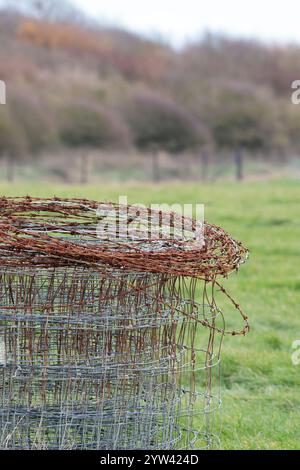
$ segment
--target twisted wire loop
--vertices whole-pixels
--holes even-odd
[[[247,319],[240,307],[218,282],[217,277],[227,275],[246,260],[247,250],[218,227],[204,223],[204,246],[195,235],[197,227],[194,221],[171,214],[172,233],[167,232],[163,224],[164,214],[126,206],[84,200],[34,199],[28,198],[0,198],[0,449],[160,449],[211,448],[218,445],[219,433],[220,383],[219,379],[221,344],[226,331],[224,317],[215,300],[215,287],[225,293],[245,322],[244,328],[230,334],[245,334],[248,329]],[[150,216],[154,215],[154,230],[149,229]],[[182,237],[182,227],[188,223],[189,231]]]

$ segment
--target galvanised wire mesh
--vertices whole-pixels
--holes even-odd
[[[218,445],[220,396],[219,375],[221,343],[225,330],[224,318],[214,299],[214,286],[222,290],[238,309],[246,323],[242,331],[231,334],[245,333],[248,328],[247,319],[240,308],[215,278],[221,272],[225,275],[245,260],[246,250],[219,228],[206,224],[206,235],[214,232],[216,248],[210,239],[203,248],[181,240],[174,232],[168,239],[161,229],[149,238],[149,227],[140,223],[149,218],[149,212],[139,213],[139,228],[128,234],[128,230],[120,236],[122,222],[132,223],[132,217],[128,218],[128,208],[79,200],[63,200],[5,199],[0,200],[1,217],[0,228],[0,408],[0,449],[148,449],[209,448]],[[107,223],[107,217],[117,222],[117,235]],[[105,218],[105,230],[99,229],[99,221]],[[174,227],[179,222],[174,215]]]

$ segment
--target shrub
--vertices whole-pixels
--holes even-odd
[[[129,116],[129,120],[132,130],[136,146],[141,150],[152,151],[163,150],[172,153],[179,153],[196,146],[200,141],[199,127],[196,121],[180,106],[171,100],[161,96],[145,93],[143,94],[138,94],[134,97]]]
[[[86,183],[88,179],[89,150],[94,149],[104,149],[123,148],[128,146],[130,141],[127,127],[115,116],[103,108],[86,103],[80,103],[76,102],[69,105],[62,110],[62,119],[60,136],[62,143],[66,146],[73,148],[82,149],[81,158],[81,183]]]
[[[128,130],[124,124],[111,113],[103,108],[86,103],[77,102],[67,105],[62,111],[62,119],[60,136],[63,143],[67,146],[75,148],[117,148],[129,144],[129,135]]]
[[[1,106],[0,111],[0,155],[6,159],[7,163],[7,176],[9,180],[13,180],[14,174],[15,162],[21,158],[25,156],[28,150],[28,143],[25,135],[22,129],[14,121],[11,115],[7,106]]]

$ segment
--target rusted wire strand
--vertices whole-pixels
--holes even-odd
[[[167,214],[149,209],[81,199],[42,199],[26,198],[0,198],[0,420],[1,424],[0,447],[18,449],[128,449],[138,448],[157,449],[188,448],[211,448],[218,436],[214,416],[220,405],[219,390],[219,370],[222,339],[225,333],[244,334],[249,330],[248,320],[240,306],[218,281],[219,277],[226,277],[246,260],[248,251],[219,227],[205,222],[202,245],[196,221],[174,214]],[[224,317],[215,300],[216,287],[224,294],[243,318],[245,325],[241,331],[226,331]]]

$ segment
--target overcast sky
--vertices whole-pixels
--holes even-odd
[[[123,26],[132,30],[148,34],[159,33],[167,39],[177,45],[182,44],[185,40],[195,38],[204,31],[210,30],[237,36],[252,37],[279,42],[300,41],[300,0],[181,0],[73,0],[73,2],[89,13],[93,17],[109,23]]]

